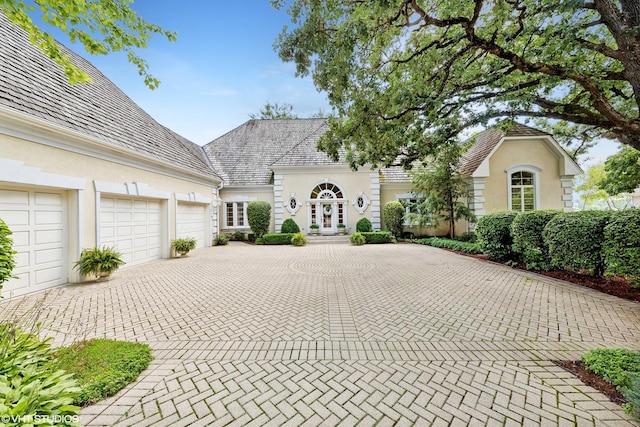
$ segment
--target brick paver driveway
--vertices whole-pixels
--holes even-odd
[[[424,246],[404,244],[355,247],[347,244],[312,244],[305,247],[269,247],[233,243],[228,246],[200,249],[183,259],[164,260],[119,271],[109,282],[70,287],[48,307],[49,322],[58,330],[57,343],[90,325],[89,335],[146,342],[153,348],[155,359],[138,381],[112,398],[83,410],[82,421],[89,425],[383,425],[580,425],[634,425],[619,407],[551,362],[555,359],[577,359],[584,351],[601,346],[619,346],[640,350],[640,305],[568,284]]]

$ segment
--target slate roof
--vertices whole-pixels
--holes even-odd
[[[227,185],[272,185],[272,167],[327,165],[334,164],[326,154],[316,151],[317,140],[327,129],[326,119],[284,119],[278,120],[254,119],[203,146],[215,169],[222,177]]]
[[[0,92],[0,105],[7,107],[104,141],[105,145],[124,147],[210,178],[220,179],[213,170],[201,147],[158,123],[90,63],[64,46],[61,51],[69,56],[72,62],[91,76],[93,83],[70,85],[60,67],[29,42],[27,34],[0,12]]]
[[[500,141],[503,137],[516,137],[531,136],[535,137],[544,136],[549,136],[549,134],[533,128],[515,122],[514,125],[506,131],[495,128],[488,129],[475,136],[476,141],[463,157],[460,170],[461,174],[469,175],[473,174],[480,165]]]

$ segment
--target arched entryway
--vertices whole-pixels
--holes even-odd
[[[308,221],[309,225],[318,223],[320,232],[325,234],[337,232],[337,225],[340,223],[346,224],[346,213],[347,199],[342,189],[336,184],[329,182],[325,182],[314,187],[310,194],[308,202]]]

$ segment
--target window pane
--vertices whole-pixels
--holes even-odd
[[[513,188],[512,191],[512,199],[511,210],[517,211],[521,211],[522,209],[522,201],[521,188]]]
[[[233,204],[231,203],[227,203],[226,206],[226,212],[227,226],[234,226],[233,215]]]
[[[237,218],[238,224],[237,222],[236,226],[243,226],[245,222],[244,219],[244,204],[242,203],[237,203]]]

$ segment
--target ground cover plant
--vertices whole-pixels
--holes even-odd
[[[464,253],[471,254],[481,254],[483,253],[478,243],[472,242],[467,242],[445,238],[435,237],[428,238],[418,239],[413,240],[414,243],[452,250]]]
[[[79,387],[79,392],[73,401],[75,405],[88,405],[113,395],[137,378],[141,372],[147,368],[152,359],[150,347],[146,344],[111,340],[107,339],[93,339],[88,341],[77,342],[70,346],[61,348],[56,351],[53,365],[55,369],[60,369],[73,374]]]

